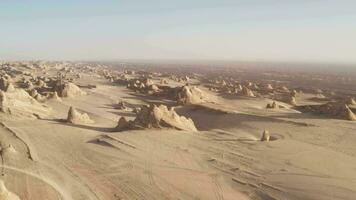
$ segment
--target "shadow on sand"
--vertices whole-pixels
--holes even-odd
[[[68,123],[66,119],[39,119],[42,120],[52,122],[53,122],[60,125],[72,127],[85,129],[93,131],[101,132],[105,132],[107,133],[111,132],[115,132],[115,127],[109,127],[111,128],[103,127],[98,127],[92,126],[81,124],[76,124]]]

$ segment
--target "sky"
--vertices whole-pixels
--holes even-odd
[[[264,61],[313,62],[356,63],[356,0],[350,0],[94,0],[0,0],[0,60],[100,60],[145,59],[206,60]]]

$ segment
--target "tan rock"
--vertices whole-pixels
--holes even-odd
[[[262,134],[261,141],[270,141],[270,136],[269,131],[265,130],[264,130]]]
[[[242,91],[242,95],[249,97],[255,97],[254,93],[248,88],[247,87],[243,87]]]
[[[82,124],[93,123],[94,121],[90,119],[88,115],[85,113],[81,113],[74,108],[75,107],[70,107],[69,111],[68,112],[67,122],[74,124]]]
[[[137,115],[136,119],[133,121],[135,126],[139,127],[148,128],[161,128],[165,127],[170,128],[174,128],[180,130],[193,131],[197,131],[193,121],[189,118],[185,118],[184,116],[180,116],[175,112],[173,108],[169,109],[165,105],[155,106],[157,105],[152,105],[150,106],[143,106],[140,111]]]
[[[66,83],[62,85],[61,85],[57,91],[60,96],[63,97],[74,97],[79,96],[86,95],[86,92],[82,91],[78,86],[73,83]]]
[[[127,121],[125,117],[121,117],[118,122],[118,124],[115,128],[115,131],[122,131],[132,128],[133,124],[132,126],[132,121]]]
[[[296,98],[294,96],[290,96],[288,99],[288,103],[295,106],[296,104],[297,106]]]
[[[291,93],[291,95],[292,97],[296,97],[298,93],[296,90],[292,90]]]
[[[343,111],[343,115],[342,113],[344,119],[352,121],[356,121],[356,117],[355,115],[347,105],[345,105],[345,107]]]
[[[62,100],[58,95],[58,94],[56,91],[54,92],[50,95],[49,99],[61,102]]]
[[[351,97],[350,97],[346,100],[346,104],[349,105],[356,105],[356,104],[355,100]]]
[[[178,96],[177,103],[181,105],[198,104],[210,101],[206,93],[194,86],[194,87],[187,86],[183,86],[178,93]]]
[[[114,108],[120,110],[124,110],[128,108],[126,107],[124,101],[120,101],[114,105]]]
[[[16,89],[12,92],[1,92],[0,94],[2,101],[2,105],[1,111],[9,114],[14,115],[21,117],[29,117],[33,119],[34,115],[43,117],[48,115],[51,111],[51,109],[47,106],[38,102],[38,101],[29,95],[25,90],[21,89]]]
[[[8,92],[14,92],[15,91],[15,87],[14,86],[11,82],[7,84],[5,91]]]
[[[270,104],[267,104],[266,108],[271,109],[279,109],[279,105],[274,101]]]
[[[3,77],[1,77],[0,80],[0,89],[4,91],[6,91],[7,87],[8,87],[9,81]]]

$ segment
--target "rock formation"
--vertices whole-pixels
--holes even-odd
[[[290,94],[290,96],[295,97],[296,97],[298,93],[297,92],[296,90],[292,90]]]
[[[27,81],[24,83],[27,90],[32,90],[34,87],[33,83],[31,81]]]
[[[10,82],[11,83],[8,83],[5,89],[6,92],[14,92],[15,90],[15,89],[14,85]]]
[[[273,90],[274,89],[272,85],[271,84],[267,84],[265,88],[268,90]]]
[[[1,109],[0,107],[1,112],[5,113],[9,113],[10,112],[7,106],[7,99],[5,93],[2,91],[0,91],[0,103]]]
[[[291,96],[287,98],[287,103],[288,103],[294,106],[297,105],[296,99],[294,95],[293,97],[291,94]]]
[[[243,87],[242,91],[242,95],[249,97],[255,97],[254,93],[252,92],[253,91],[246,87]]]
[[[183,116],[179,116],[174,110],[173,108],[169,109],[168,110],[167,106],[162,105],[158,106],[152,105],[150,107],[146,106],[142,107],[140,112],[138,113],[136,118],[134,121],[135,125],[138,125],[147,128],[160,128],[164,127],[175,128],[179,130],[196,131],[197,131],[193,121],[190,119]]]
[[[262,134],[261,141],[270,141],[270,137],[269,132],[270,131],[264,130]]]
[[[7,88],[9,83],[8,80],[3,77],[1,77],[0,80],[0,89],[4,91],[6,91],[6,87]]]
[[[177,103],[180,105],[199,104],[204,102],[208,102],[209,100],[205,92],[204,92],[198,88],[197,87],[183,86],[179,92],[178,93]]]
[[[154,92],[160,91],[159,90],[159,89],[157,85],[153,84],[148,87],[149,89],[149,90],[155,91]]]
[[[14,91],[12,92],[5,92],[1,91],[0,93],[1,105],[1,111],[8,114],[15,115],[21,117],[35,117],[33,116],[42,117],[46,116],[50,113],[51,109],[47,106],[40,103],[35,99],[28,94],[25,90],[21,89],[14,89]]]
[[[350,121],[356,121],[356,116],[346,104],[345,106],[342,110],[341,114],[340,114],[342,118],[343,118]]]
[[[69,83],[71,82],[60,85],[57,89],[58,94],[62,97],[74,97],[79,96],[86,95],[86,92],[82,91],[78,86],[73,83]]]
[[[47,87],[46,83],[42,80],[40,79],[39,79],[36,84],[37,86],[41,88],[42,87]]]
[[[10,144],[4,147],[1,147],[1,152],[4,153],[16,153],[17,152],[15,148]]]
[[[55,91],[50,95],[49,99],[61,102],[63,100],[57,95],[59,94]]]
[[[270,104],[267,104],[266,108],[269,109],[279,109],[279,105],[274,101]]]
[[[141,108],[140,107],[137,107],[133,108],[132,112],[136,114],[140,112],[141,110]]]
[[[134,126],[134,125],[132,121],[127,121],[125,117],[121,117],[118,122],[118,125],[115,127],[115,131],[122,131],[127,130],[135,127]]]
[[[120,110],[126,110],[127,108],[125,105],[124,101],[119,101],[118,103],[114,104],[114,108]]]
[[[168,81],[165,79],[161,79],[160,82],[160,84],[168,84]]]
[[[169,109],[164,105],[156,106],[155,104],[150,106],[143,106],[137,114],[135,120],[131,121],[127,121],[125,118],[121,117],[115,130],[121,131],[127,129],[153,128],[173,128],[178,130],[193,131],[197,131],[193,121],[190,119],[183,116],[179,116],[174,110],[173,108]]]
[[[90,119],[88,115],[85,113],[81,113],[74,108],[75,107],[70,107],[69,111],[68,112],[67,122],[74,124],[82,124],[93,123],[94,121]]]
[[[155,83],[150,79],[148,78],[144,78],[146,79],[142,80],[142,82],[145,86],[149,86]]]
[[[346,104],[349,105],[356,105],[356,104],[355,100],[351,97],[350,97],[346,100]]]
[[[290,92],[290,90],[285,86],[283,86],[279,89],[283,92]]]
[[[355,121],[356,119],[356,117],[352,110],[345,104],[341,102],[330,102],[325,104],[319,105],[313,105],[300,107],[303,108],[301,109],[307,112],[311,112],[317,114],[327,115],[332,117],[346,120]]]

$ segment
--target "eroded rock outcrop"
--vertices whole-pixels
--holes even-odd
[[[355,98],[349,97],[351,98],[346,99],[346,104],[349,105],[356,105],[356,103],[354,99]]]
[[[114,108],[120,110],[126,110],[127,108],[124,101],[119,101],[113,105]]]
[[[244,96],[251,97],[255,97],[254,92],[253,94],[252,90],[248,89],[250,88],[244,87],[242,89],[242,95]]]
[[[78,86],[73,83],[69,83],[71,82],[63,84],[62,84],[57,87],[57,90],[56,90],[61,97],[73,97],[86,95],[86,92],[82,91]]]
[[[178,93],[178,96],[177,103],[181,105],[198,104],[210,101],[207,95],[207,94],[200,89],[196,87],[185,86],[184,85]]]
[[[50,93],[49,99],[52,100],[58,101],[61,102],[62,100],[58,95],[58,94],[56,91],[54,92],[51,94]]]
[[[273,103],[267,104],[266,108],[269,109],[279,109],[280,107],[275,101],[271,102]]]
[[[14,85],[10,82],[11,83],[8,83],[5,89],[6,92],[14,92],[15,90],[15,89]]]
[[[8,88],[9,81],[3,77],[1,77],[0,80],[0,89],[4,91],[6,91],[7,86]]]
[[[134,129],[135,127],[133,121],[128,121],[128,119],[127,121],[125,117],[121,117],[118,122],[117,126],[115,127],[115,131],[122,131],[130,129]]]
[[[290,105],[296,106],[297,104],[295,96],[292,96],[292,95],[287,98],[287,103],[292,104]]]
[[[75,107],[70,107],[69,111],[68,112],[67,122],[69,123],[76,124],[82,124],[93,123],[94,121],[90,119],[90,117],[86,114],[88,113],[81,113],[74,108]]]
[[[270,136],[269,131],[265,130],[264,130],[262,134],[261,141],[268,141],[266,142],[270,141]]]
[[[127,121],[125,118],[121,117],[118,123],[118,125],[115,129],[118,131],[129,129],[153,128],[173,128],[178,130],[193,131],[197,131],[193,121],[189,118],[183,116],[179,116],[175,111],[173,107],[169,109],[164,105],[157,106],[155,105],[150,106],[143,106],[137,114],[136,118],[132,121]]]
[[[19,117],[42,117],[46,116],[50,113],[51,109],[47,106],[38,102],[38,101],[29,95],[25,90],[21,89],[14,89],[14,91],[10,92],[5,92],[1,91],[0,94],[1,104],[1,111],[8,114],[15,115]]]
[[[330,102],[325,104],[319,105],[313,105],[305,106],[301,107],[302,111],[309,112],[316,114],[326,115],[331,117],[336,118],[347,120],[354,121],[356,120],[356,117],[352,110],[349,107],[349,106],[341,102]]]

